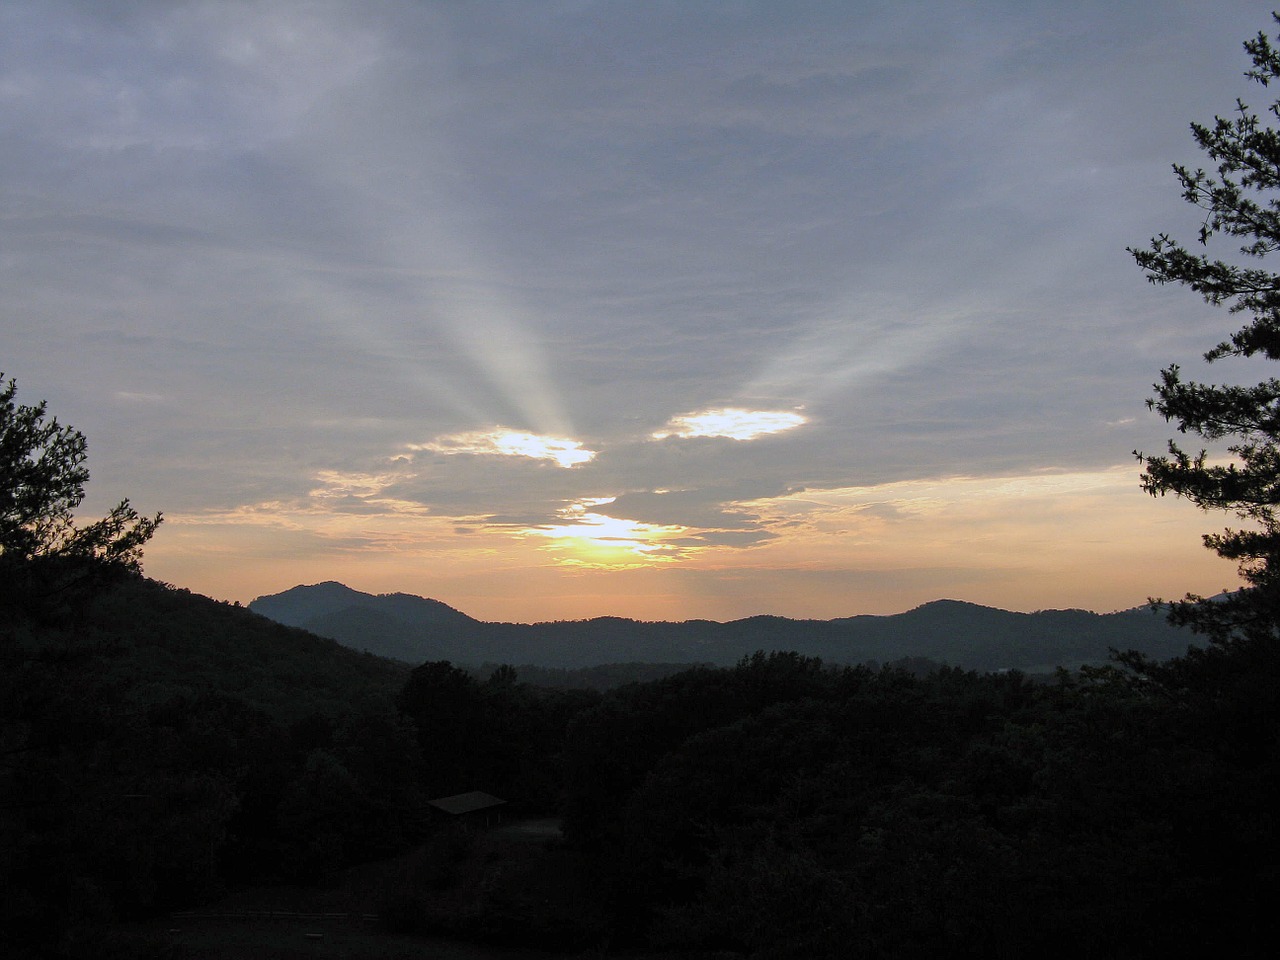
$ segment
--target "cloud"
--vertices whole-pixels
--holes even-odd
[[[500,427],[485,431],[471,431],[442,436],[428,443],[407,445],[407,449],[414,451],[428,451],[449,455],[510,456],[553,461],[565,469],[589,462],[596,457],[596,451],[586,450],[581,442],[570,439],[539,435]]]
[[[668,542],[687,547],[722,547],[743,548],[755,546],[775,538],[777,534],[763,526],[758,513],[741,505],[749,497],[759,499],[760,490],[748,494],[747,488],[735,490],[725,484],[701,489],[626,493],[597,505],[594,512],[614,518],[631,518],[636,521],[671,529],[682,529],[685,533],[680,539]]]
[[[740,530],[752,527],[758,519],[758,515],[736,506],[736,502],[752,497],[758,499],[761,494],[757,491],[751,495],[746,489],[736,490],[724,484],[711,487],[683,490],[638,491],[622,494],[601,505],[599,510],[614,516],[628,516],[642,518],[650,522],[690,527]]]
[[[374,498],[400,479],[396,474],[347,473],[333,470],[321,470],[315,478],[323,485],[311,491],[310,496],[317,498],[337,498],[351,496],[362,498]]]
[[[807,418],[799,413],[784,411],[761,411],[738,408],[718,408],[671,417],[663,429],[651,433],[652,439],[714,437],[748,440],[793,429],[807,423]]]

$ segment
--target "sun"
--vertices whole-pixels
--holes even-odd
[[[567,522],[527,528],[525,535],[542,537],[552,541],[546,548],[560,555],[563,564],[604,568],[628,568],[672,561],[685,552],[685,546],[671,541],[688,534],[684,526],[653,524],[630,519],[612,517],[591,511],[589,507],[612,501],[608,499],[581,501],[561,511]]]

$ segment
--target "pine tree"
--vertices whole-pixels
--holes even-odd
[[[1172,607],[1171,620],[1191,627],[1219,644],[1246,637],[1273,638],[1280,634],[1280,383],[1274,376],[1253,385],[1225,385],[1184,381],[1178,365],[1164,369],[1148,405],[1184,434],[1196,434],[1208,443],[1227,440],[1226,458],[1187,452],[1171,440],[1166,456],[1137,455],[1144,465],[1142,487],[1153,496],[1174,493],[1207,510],[1224,510],[1247,522],[1247,526],[1204,536],[1206,546],[1236,563],[1246,586],[1223,599],[1209,600],[1191,594]],[[1280,189],[1280,130],[1269,124],[1280,119],[1280,100],[1273,101],[1264,120],[1238,99],[1234,117],[1216,117],[1213,126],[1190,125],[1196,144],[1216,165],[1216,175],[1178,165],[1173,166],[1185,200],[1204,211],[1197,242],[1204,248],[1219,236],[1238,240],[1240,256],[1228,261],[1188,250],[1165,234],[1154,237],[1147,248],[1129,250],[1152,284],[1184,284],[1209,303],[1250,318],[1238,331],[1203,355],[1208,363],[1230,358],[1280,359],[1280,275],[1266,268],[1266,260],[1280,248],[1280,196],[1268,192]],[[1245,75],[1265,88],[1280,78],[1280,54],[1263,32],[1243,44],[1254,65]]]

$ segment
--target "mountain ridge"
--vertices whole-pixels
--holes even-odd
[[[328,581],[254,599],[248,608],[271,619],[327,637],[352,648],[411,663],[445,659],[467,664],[508,663],[563,668],[587,667],[612,662],[708,662],[728,666],[758,650],[789,650],[837,663],[883,662],[908,657],[924,657],[967,669],[1043,671],[1105,661],[1113,649],[1135,649],[1160,660],[1183,653],[1197,638],[1144,608],[1101,614],[1079,609],[1015,612],[953,599],[934,600],[898,614],[857,616],[822,620],[760,615],[734,620],[642,621],[608,615],[582,620],[509,623],[479,621],[438,600],[401,593],[373,595]]]

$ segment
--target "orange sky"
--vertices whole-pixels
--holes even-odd
[[[148,574],[222,599],[246,601],[302,583],[336,579],[365,592],[408,592],[439,599],[479,619],[525,621],[616,615],[645,619],[729,619],[759,613],[822,618],[868,613],[891,614],[933,599],[954,598],[1017,610],[1078,606],[1102,612],[1136,606],[1149,596],[1178,597],[1187,591],[1212,593],[1237,582],[1232,567],[1200,546],[1199,534],[1214,528],[1212,518],[1175,499],[1155,500],[1138,491],[1134,465],[1104,471],[912,482],[801,493],[748,504],[778,536],[751,548],[699,547],[672,554],[662,547],[680,538],[679,528],[589,523],[547,531],[472,528],[462,534],[456,518],[439,517],[414,504],[383,502],[358,513],[333,511],[323,488],[292,504],[270,503],[223,513],[171,514],[148,550]]]

